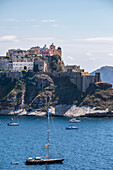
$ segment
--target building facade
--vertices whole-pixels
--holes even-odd
[[[42,72],[46,72],[48,68],[48,64],[47,60],[40,60],[39,58],[35,58],[37,59],[34,59],[34,63],[35,69]],[[36,69],[36,67],[37,67],[37,68]]]
[[[26,70],[33,70],[34,62],[32,61],[25,60],[21,60],[17,59],[19,60],[15,59],[17,60],[0,60],[0,70],[4,70],[17,71],[21,71],[25,69]]]
[[[16,62],[18,61],[13,61],[12,64],[12,70],[15,71],[29,70],[33,70],[33,62],[29,61],[24,62],[26,61],[22,61]]]
[[[17,49],[12,49],[8,50],[8,52],[6,54],[6,56],[8,56],[12,59],[20,59],[26,55],[26,51],[25,50]]]
[[[58,56],[62,57],[62,51],[60,47],[56,48],[56,46],[52,43],[48,49],[45,44],[44,47],[40,48],[39,46],[33,47],[28,50],[14,49],[7,50],[9,51],[6,53],[6,56],[8,56],[12,59],[20,59],[24,57],[28,58],[30,57],[45,56],[60,55]]]
[[[72,65],[68,65],[70,66],[65,66],[65,73],[70,77],[70,81],[78,87],[76,88],[83,92],[86,92],[87,89],[91,83],[101,82],[99,81],[101,81],[100,74],[101,73],[95,73],[95,75],[91,75],[87,72],[84,72],[84,69],[80,69],[80,66]]]

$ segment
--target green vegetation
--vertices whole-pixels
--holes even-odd
[[[46,58],[48,58],[50,64],[50,68],[51,70],[49,71],[54,72],[62,72],[63,70],[63,64],[61,60],[61,57],[58,55],[54,55],[52,56],[46,56]]]
[[[88,105],[92,107],[95,107],[99,109],[104,109],[108,108],[110,111],[113,110],[113,90],[110,84],[106,83],[100,83],[99,87],[98,85],[92,86],[94,87],[89,87],[87,90],[86,95],[84,99],[81,103],[81,105]]]
[[[92,107],[96,107],[98,109],[104,109],[109,108],[109,110],[113,110],[113,90],[110,84],[106,83],[94,84],[87,89],[86,93],[83,93],[78,90],[75,85],[71,82],[69,77],[57,77],[50,75],[39,73],[39,74],[29,71],[27,71],[23,70],[22,72],[24,77],[19,80],[12,80],[4,75],[1,76],[0,81],[0,109],[3,108],[11,108],[15,106],[16,105],[18,109],[21,105],[22,95],[24,92],[24,106],[26,107],[30,106],[33,108],[39,108],[43,110],[47,110],[47,106],[51,105],[64,104],[70,105],[72,104],[76,104],[80,106],[84,105],[88,105]]]
[[[10,60],[12,58],[9,56],[5,56],[7,57],[5,58]]]
[[[12,82],[11,78],[8,78],[4,75],[3,74],[0,78],[0,101],[1,99],[5,99],[5,98],[15,86],[16,82],[16,80],[13,80]]]

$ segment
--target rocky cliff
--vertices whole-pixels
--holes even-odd
[[[64,105],[64,103],[67,107],[70,105],[84,106],[84,105],[92,107],[94,107],[97,109],[104,109],[109,108],[110,112],[111,111],[113,110],[113,92],[112,85],[108,83],[99,83],[93,84],[87,89],[86,93],[83,93],[79,91],[73,83],[71,83],[69,77],[55,77],[51,74],[41,73],[28,72],[24,72],[22,78],[19,80],[7,78],[3,75],[0,79],[0,109],[8,109],[10,110],[15,108],[16,106],[16,109],[23,108],[28,108],[39,109],[45,111],[47,111],[47,107],[49,106]]]

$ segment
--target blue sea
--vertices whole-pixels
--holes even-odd
[[[50,157],[54,158],[59,157],[66,158],[62,164],[40,165],[25,165],[25,162],[28,157],[45,156],[48,149],[44,146],[47,144],[47,118],[35,117],[20,117],[18,118],[20,125],[18,126],[7,126],[7,123],[10,122],[11,116],[0,116],[0,123],[1,121],[0,130],[0,170],[60,170],[113,170],[113,119],[98,119],[94,118],[81,119],[81,122],[74,125],[78,126],[78,130],[66,130],[66,126],[70,124],[68,118],[62,118],[54,117],[50,122],[51,131],[50,132]],[[19,162],[18,165],[9,164],[12,162]]]

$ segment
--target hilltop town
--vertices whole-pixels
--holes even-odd
[[[44,48],[37,47],[33,47],[29,50],[13,49],[7,51],[5,56],[0,56],[0,89],[2,89],[0,92],[0,113],[5,113],[5,110],[9,112],[15,108],[18,109],[38,109],[42,111],[47,111],[47,107],[50,106],[65,105],[64,110],[69,107],[76,105],[80,107],[85,105],[93,108],[100,109],[104,109],[109,108],[110,112],[113,110],[112,99],[113,92],[112,85],[108,83],[101,83],[100,72],[94,74],[96,75],[91,75],[87,72],[80,68],[80,66],[74,65],[65,65],[62,58],[62,51],[61,47],[56,48],[56,46],[52,43],[48,49],[45,44]]]
[[[101,81],[99,72],[94,74],[96,75],[91,75],[87,72],[84,71],[84,69],[81,69],[80,66],[74,65],[67,65],[65,66],[63,61],[62,58],[62,51],[61,47],[56,48],[56,46],[52,43],[48,49],[46,46],[46,45],[42,48],[38,47],[40,46],[30,48],[29,50],[13,49],[8,50],[8,52],[6,52],[6,56],[0,56],[0,75],[4,73],[4,70],[7,76],[17,78],[17,76],[19,80],[19,76],[22,77],[21,71],[22,72],[23,70],[30,71],[40,73],[50,73],[56,76],[64,77],[66,76],[70,77],[70,81],[78,87],[76,88],[84,93],[91,83],[101,82],[99,81]],[[7,74],[6,72],[7,70]]]

